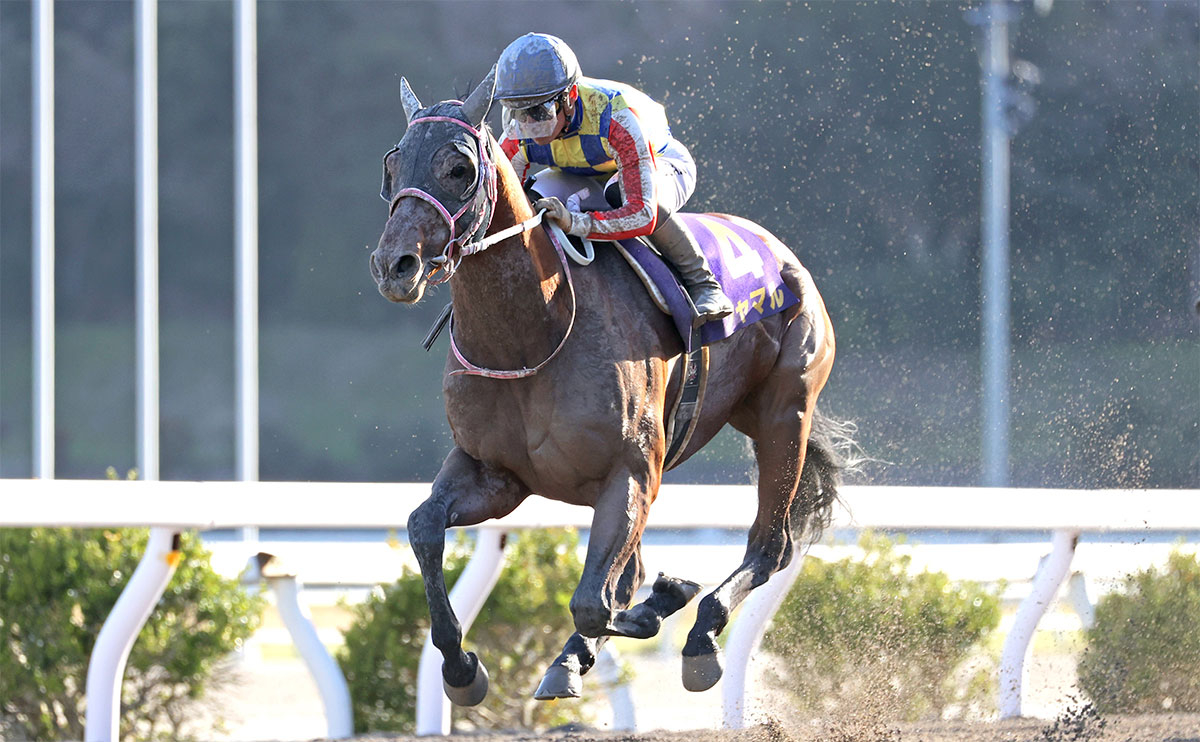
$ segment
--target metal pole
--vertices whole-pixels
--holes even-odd
[[[2,432],[4,428],[3,421],[3,358],[2,350],[0,350],[0,476],[3,476],[3,436]],[[2,265],[3,251],[0,249],[0,287],[3,282],[3,272]],[[2,321],[0,321],[0,348],[2,348],[3,336]],[[2,33],[0,33],[0,59],[2,59],[3,44],[2,39]],[[0,245],[3,245],[3,232],[0,228]],[[2,79],[3,65],[0,61],[0,79]],[[3,142],[3,132],[0,128],[0,142]],[[3,293],[0,289],[0,307],[2,307],[2,297]],[[0,86],[0,93],[2,93],[2,86]],[[0,24],[0,30],[2,30],[2,24]],[[0,100],[2,100],[2,94],[0,94]]]
[[[33,144],[33,312],[33,473],[36,478],[51,479],[55,477],[55,377],[54,272],[54,208],[54,29],[53,0],[36,0],[33,9],[33,42],[32,79],[34,100],[32,128]]]
[[[137,326],[138,346],[138,464],[141,479],[151,481],[159,479],[159,341],[158,242],[159,228],[158,195],[157,0],[138,0],[136,4],[137,60],[137,186],[138,235],[137,246],[138,308]]]
[[[3,421],[3,406],[2,402],[3,396],[3,354],[0,350],[0,476],[3,476],[3,436],[2,432],[4,428]],[[2,263],[3,251],[0,249],[0,286],[3,282],[3,274]],[[0,348],[2,348],[3,335],[2,322],[0,322]],[[0,33],[0,58],[2,58],[3,45],[2,38],[2,33]],[[0,245],[3,245],[3,232],[0,228]],[[0,78],[2,78],[3,65],[0,61]],[[3,307],[2,300],[2,290],[0,290],[0,307]],[[0,129],[0,142],[3,142],[3,131]],[[0,18],[2,18],[2,13],[0,13]],[[0,95],[0,100],[2,100],[2,95]]]
[[[983,400],[982,419],[983,455],[982,479],[985,486],[1001,487],[1009,484],[1009,360],[1010,356],[1009,217],[1009,169],[1010,137],[1005,116],[1006,88],[1010,68],[1008,44],[1008,6],[1005,0],[992,0],[987,10],[987,19],[983,25],[985,42],[981,59],[983,96],[983,153],[982,252],[981,300],[982,304],[982,368]]]
[[[258,333],[257,307],[258,303],[258,216],[256,42],[256,0],[236,0],[235,82],[236,92],[236,244],[237,407],[238,478],[243,481],[257,481],[259,464]]]

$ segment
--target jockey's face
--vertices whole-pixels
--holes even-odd
[[[540,145],[547,145],[559,137],[565,125],[565,117],[561,105],[557,110],[557,115],[556,124],[552,134],[546,137],[534,138],[534,142]]]
[[[568,94],[563,98],[561,103],[556,108],[556,124],[552,134],[545,137],[538,138],[534,138],[534,142],[539,145],[547,145],[560,136],[564,129],[568,120],[574,115],[574,107],[578,96],[577,87],[573,86]]]

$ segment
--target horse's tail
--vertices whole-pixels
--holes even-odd
[[[857,471],[866,460],[854,438],[857,428],[853,422],[838,420],[826,416],[815,410],[797,493],[792,502],[790,516],[793,540],[798,550],[802,550],[818,540],[831,522],[834,504],[838,501],[838,489],[845,473]]]

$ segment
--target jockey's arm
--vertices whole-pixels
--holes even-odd
[[[520,146],[520,142],[516,139],[505,136],[499,143],[500,147],[511,163],[516,173],[519,182],[524,183],[530,172],[530,163],[523,147]]]
[[[648,235],[655,230],[657,215],[657,195],[655,189],[655,161],[640,123],[632,110],[627,108],[613,112],[607,138],[607,148],[617,164],[624,199],[624,203],[616,209],[581,213],[573,212],[570,234],[596,240],[618,240]]]

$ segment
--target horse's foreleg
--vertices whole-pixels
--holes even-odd
[[[545,700],[582,697],[582,678],[594,665],[599,651],[608,637],[588,638],[577,632],[568,639],[561,653],[554,661],[546,672],[535,693],[535,700]],[[622,605],[627,605],[644,580],[644,570],[641,559],[639,546],[627,562],[618,585],[618,599]]]
[[[612,623],[614,613],[627,607],[645,578],[640,553],[640,541],[651,499],[651,485],[626,472],[614,475],[597,499],[582,578],[571,599],[570,606],[577,629],[546,673],[535,694],[538,700],[567,697],[580,697],[582,677],[594,664],[597,651],[607,636],[621,634]]]
[[[486,696],[488,684],[487,673],[474,653],[462,651],[462,630],[450,603],[443,572],[443,560],[446,529],[451,526],[469,526],[508,514],[529,494],[528,490],[509,473],[487,466],[456,448],[447,458],[434,482],[431,496],[413,511],[408,521],[408,538],[421,570],[430,614],[432,644],[443,654],[443,676],[445,693],[455,704],[476,705]]]
[[[575,631],[566,642],[561,653],[547,669],[534,694],[535,700],[550,700],[562,698],[579,698],[582,694],[582,675],[589,671],[594,664],[598,653],[606,637],[588,638]]]
[[[578,632],[586,638],[621,634],[612,624],[614,613],[625,608],[640,585],[644,575],[638,553],[653,491],[647,477],[643,479],[628,472],[612,476],[593,507],[595,511],[589,537],[587,554],[580,582],[571,599],[570,606]],[[630,568],[631,559],[636,566]]]
[[[716,589],[699,603],[697,618],[683,649],[683,684],[690,692],[710,689],[720,678],[723,672],[721,653],[716,638],[726,627],[731,613],[753,589],[760,586],[790,561],[792,549],[789,508],[798,486],[809,428],[809,409],[786,415],[782,425],[773,426],[761,440],[757,453],[759,467],[758,510],[750,531],[743,563]]]

